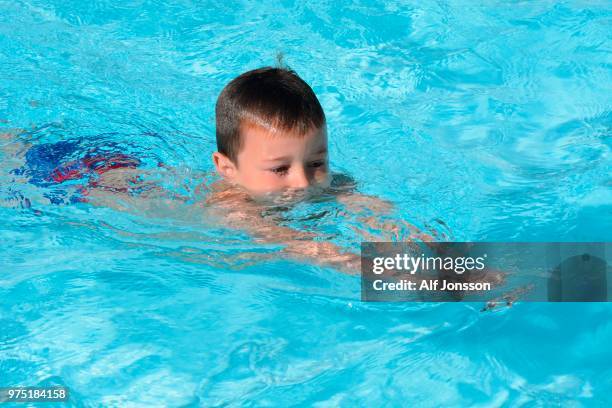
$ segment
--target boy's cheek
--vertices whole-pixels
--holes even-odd
[[[282,187],[278,182],[273,175],[267,174],[267,172],[255,172],[255,171],[245,176],[242,181],[242,186],[254,194],[264,194],[277,191],[281,189]]]

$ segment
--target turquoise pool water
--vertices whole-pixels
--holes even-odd
[[[0,1],[0,130],[26,129],[16,140],[1,139],[0,211],[0,386],[62,384],[72,391],[70,406],[239,406],[243,405],[392,406],[408,402],[420,406],[609,406],[612,402],[612,307],[607,304],[521,304],[493,313],[480,313],[481,304],[375,304],[360,302],[360,279],[306,263],[276,259],[276,248],[259,245],[246,235],[223,229],[194,209],[158,208],[165,216],[148,216],[80,203],[57,205],[44,201],[54,187],[35,186],[14,175],[22,143],[38,144],[79,140],[83,149],[112,145],[141,158],[151,168],[159,161],[179,170],[162,180],[167,188],[189,196],[210,166],[214,145],[214,101],[228,80],[247,69],[274,64],[278,53],[314,88],[328,116],[332,169],[354,176],[361,191],[391,200],[398,208],[393,216],[459,240],[504,241],[610,241],[612,200],[610,155],[612,120],[611,6],[605,2],[394,2],[284,1],[268,6],[260,2],[180,1]],[[284,215],[285,222],[301,228],[317,228],[338,243],[356,249],[358,240],[349,230],[355,220],[340,218],[338,204],[306,204]]]

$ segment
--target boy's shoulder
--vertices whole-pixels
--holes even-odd
[[[202,198],[202,202],[207,206],[212,207],[223,207],[229,210],[237,206],[251,206],[253,201],[247,192],[243,189],[222,179],[213,180],[207,185],[202,187],[204,195]]]
[[[341,173],[333,172],[330,176],[330,187],[331,191],[337,194],[342,193],[347,193],[356,191],[357,187],[357,183],[355,179],[351,176],[345,173]]]

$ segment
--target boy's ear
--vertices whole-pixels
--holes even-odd
[[[236,167],[234,163],[225,155],[219,152],[214,152],[212,158],[217,171],[220,175],[226,178],[230,178],[231,179],[234,175],[236,171]]]

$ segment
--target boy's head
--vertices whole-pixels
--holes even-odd
[[[294,72],[288,69],[266,67],[244,73],[233,80],[223,89],[216,103],[216,138],[218,151],[212,155],[217,170],[224,178],[241,186],[254,195],[285,190],[301,190],[314,185],[325,185],[328,181],[328,166],[326,120],[323,110],[312,89]]]

